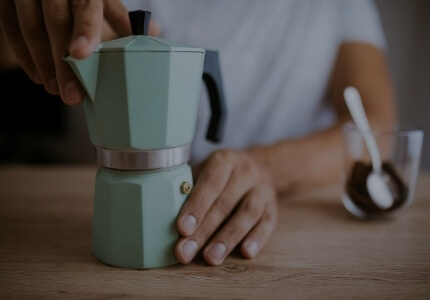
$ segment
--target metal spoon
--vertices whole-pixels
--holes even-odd
[[[375,204],[381,209],[385,210],[390,208],[394,202],[394,195],[390,188],[390,182],[389,184],[390,177],[382,169],[382,164],[380,154],[374,137],[371,133],[371,129],[366,115],[363,106],[359,92],[353,87],[347,87],[344,91],[344,97],[349,110],[358,129],[364,138],[368,150],[370,155],[373,170],[369,175],[366,182],[367,188],[370,195]]]

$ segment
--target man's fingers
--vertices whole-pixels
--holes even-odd
[[[38,1],[34,1],[16,0],[15,4],[16,6],[16,12],[19,16],[19,25],[23,36],[32,58],[38,74],[44,85],[46,90],[52,94],[59,94],[58,84],[56,78],[54,62],[52,58],[50,44],[45,27],[42,9]]]
[[[210,212],[206,215],[203,222],[195,233],[187,237],[181,238],[176,245],[175,250],[176,256],[181,263],[189,263],[203,246],[211,239],[207,245],[203,253],[204,258],[207,263],[211,265],[220,265],[224,260],[239,243],[243,240],[242,249],[242,253],[245,257],[252,258],[262,249],[267,242],[276,225],[277,219],[277,204],[276,196],[273,190],[270,186],[262,186],[251,190],[241,199],[240,203],[231,218],[229,219],[223,214],[212,213],[213,207]],[[220,230],[211,238],[211,236],[220,228]],[[225,222],[221,227],[220,225]]]
[[[10,1],[0,1],[0,23],[3,33],[8,41],[9,44],[12,49],[14,54],[21,66],[27,74],[35,83],[39,84],[43,83],[34,63],[32,57],[23,37],[21,32],[19,22],[17,17],[15,5]]]
[[[264,211],[268,194],[264,191],[269,190],[264,187],[255,189],[249,191],[242,201],[232,217],[211,240],[204,252],[204,258],[207,263],[213,265],[218,265],[223,262],[225,258],[255,225],[260,219]]]
[[[176,255],[183,264],[191,261],[197,251],[207,243],[216,231],[220,229],[205,251],[205,260],[210,264],[219,264],[255,225],[260,218],[267,201],[274,199],[272,188],[259,179],[261,175],[257,165],[252,162],[249,158],[234,151],[223,150],[215,152],[208,160],[189,199],[185,205],[178,220],[178,231],[186,237],[179,240],[176,246]],[[188,223],[188,216],[194,216],[193,222]],[[190,228],[186,227],[191,224]]]
[[[121,36],[128,36],[132,34],[131,29],[130,20],[129,22],[128,12],[126,8],[120,0],[104,0],[103,5],[104,3],[104,16],[107,21],[114,31]]]
[[[60,94],[64,102],[71,105],[81,103],[85,96],[85,92],[69,65],[62,59],[67,52],[74,58],[84,58],[91,55],[101,41],[101,37],[103,26],[103,13],[105,3],[107,10],[106,14],[116,31],[126,34],[131,32],[126,9],[119,0],[104,1],[100,0],[40,0],[36,1],[22,0],[0,1],[0,20],[3,31],[10,44],[13,51],[22,67],[33,81],[44,84],[47,91],[53,94]]]
[[[70,4],[71,13],[73,17],[73,32],[69,52],[72,57],[79,58],[85,58],[94,52],[94,51],[101,41],[101,36],[103,24],[103,3],[99,0],[78,1],[72,0]]]
[[[209,158],[207,164],[198,179],[192,191],[180,213],[177,220],[177,229],[181,235],[188,236],[194,233],[199,226],[214,203],[224,190],[230,178],[234,165],[233,163],[225,163],[227,153],[223,151],[217,152]]]
[[[278,217],[278,210],[277,206],[278,204],[277,200],[268,203],[264,212],[260,220],[256,225],[247,235],[243,241],[241,245],[241,252],[244,257],[249,258],[253,258],[261,251],[268,241],[270,237],[276,226]]]
[[[51,45],[52,54],[55,66],[60,93],[63,100],[66,104],[75,105],[83,101],[85,96],[85,92],[75,75],[67,63],[63,59],[64,55],[69,52],[69,46],[72,34],[73,26],[73,22],[69,2],[68,0],[57,1],[47,0],[42,0],[42,4],[44,19]]]
[[[250,188],[246,183],[239,185],[232,179],[233,182],[229,183],[225,190],[212,206],[205,216],[203,221],[197,226],[197,230],[186,238],[179,241],[176,247],[177,256],[182,263],[187,263],[192,260],[199,249],[204,246],[207,242],[220,226],[224,222],[226,221],[233,211],[238,202],[241,201],[244,195]],[[223,227],[222,232],[228,231],[230,234],[232,229],[241,237],[231,237],[231,239],[225,239],[230,243],[225,243],[229,246],[237,244],[243,237],[253,226],[259,217],[254,214],[250,214],[246,216],[239,217],[243,211],[243,209],[239,209],[228,223]],[[193,242],[196,247],[190,251],[189,246],[189,242]],[[249,218],[256,219],[246,223],[243,219]],[[253,209],[253,212],[257,211],[261,212],[264,205],[258,209]],[[258,205],[264,202],[253,202],[252,205]],[[222,240],[225,236],[221,233],[220,239]],[[239,224],[237,223],[243,221],[245,222]],[[240,206],[241,208],[243,205],[243,201]],[[210,262],[211,264],[215,264],[214,262]]]

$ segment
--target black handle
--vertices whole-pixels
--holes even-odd
[[[204,62],[203,79],[206,85],[209,96],[211,111],[211,116],[206,137],[209,140],[215,142],[220,142],[223,136],[225,123],[227,115],[227,111],[224,94],[218,52],[206,50],[205,60]]]
[[[129,17],[132,29],[132,34],[135,35],[147,35],[148,33],[149,26],[151,14],[151,12],[141,10],[137,10],[135,11],[130,11],[129,13]]]

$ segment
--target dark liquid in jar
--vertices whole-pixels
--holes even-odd
[[[372,171],[373,169],[371,164],[366,164],[362,162],[355,162],[346,184],[346,190],[351,200],[358,208],[367,213],[378,215],[389,213],[399,208],[406,202],[408,194],[408,189],[391,164],[387,163],[382,163],[382,168],[389,177],[395,191],[393,195],[394,197],[392,206],[386,209],[383,209],[377,206],[369,194],[367,186],[367,179]]]

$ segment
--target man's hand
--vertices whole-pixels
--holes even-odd
[[[76,58],[84,58],[90,55],[101,41],[103,23],[105,18],[114,31],[121,35],[130,35],[131,31],[128,19],[127,11],[120,0],[90,0],[86,1],[68,0],[40,0],[36,1],[20,0],[0,0],[0,25],[19,63],[31,79],[38,84],[43,84],[48,92],[55,95],[60,94],[66,104],[75,105],[83,101],[85,92],[67,62],[63,61],[63,56],[67,53]]]
[[[264,168],[258,164],[250,155],[244,152],[229,150],[222,150],[214,153],[200,166],[196,170],[198,174],[195,186],[179,215],[177,221],[177,229],[182,236],[176,244],[176,256],[181,263],[189,263],[200,249],[204,247],[203,256],[206,262],[211,265],[221,264],[228,255],[237,245],[241,243],[241,252],[244,257],[251,258],[257,255],[266,244],[277,223],[278,210],[277,195]]]

